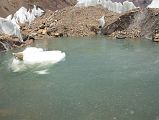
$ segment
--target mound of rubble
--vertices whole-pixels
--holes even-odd
[[[31,35],[36,39],[42,39],[45,37],[49,37],[49,36],[53,37],[70,36],[77,36],[75,37],[82,36],[88,36],[95,35],[98,33],[99,29],[99,19],[104,15],[109,24],[119,16],[119,14],[112,12],[100,6],[91,6],[89,7],[68,7],[61,10],[58,10],[54,12],[52,11],[47,10],[45,14],[41,17],[35,20],[30,26],[26,25],[23,25],[21,29],[22,29],[23,34],[27,35]]]

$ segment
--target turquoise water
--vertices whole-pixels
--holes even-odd
[[[100,37],[86,38],[65,38],[43,41],[38,41],[32,46],[41,47],[47,50],[60,50],[66,53],[66,57],[64,61],[59,62],[58,64],[40,67],[29,67],[21,72],[15,72],[10,68],[12,61],[12,52],[17,52],[22,50],[15,50],[4,53],[0,53],[0,120],[159,120],[159,45],[151,42],[150,40],[113,40],[109,38],[98,36]],[[35,71],[41,70],[48,69],[48,74],[44,75],[35,74]]]

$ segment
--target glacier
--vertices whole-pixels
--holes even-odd
[[[148,8],[159,8],[159,0],[153,0],[149,6],[148,4]]]
[[[27,10],[25,7],[21,7],[14,15],[10,15],[5,18],[1,18],[0,16],[0,33],[2,33],[10,35],[14,35],[18,37],[19,37],[20,41],[22,42],[23,40],[20,32],[20,28],[19,24],[29,23],[29,24],[34,20],[36,19],[34,18],[41,17],[39,16],[43,15],[44,11],[42,9],[38,8],[34,5],[33,9],[29,10],[31,9]]]
[[[2,33],[10,35],[14,35],[18,37],[19,37],[20,41],[23,41],[22,38],[19,27],[17,27],[17,25],[8,20],[4,18],[0,18],[0,33]]]
[[[21,7],[14,15],[12,19],[15,19],[16,22],[19,23],[23,24],[27,22],[28,23],[30,24],[34,19],[41,16],[44,12],[42,9],[38,8],[34,5],[34,6],[32,10],[29,9],[28,11],[25,7]],[[8,16],[9,18],[11,17],[9,16]]]
[[[84,7],[91,6],[101,5],[111,11],[119,13],[125,12],[136,8],[136,6],[132,3],[134,2],[124,1],[123,4],[119,2],[120,3],[116,2],[112,2],[111,0],[76,0],[78,1],[76,5],[74,6],[79,7],[86,6]],[[149,4],[147,8],[159,8],[159,1],[157,0],[152,0],[151,4],[150,5]]]
[[[112,0],[78,0],[77,4],[74,6],[78,7],[85,6],[85,7],[90,6],[101,5],[111,11],[119,13],[125,12],[132,9],[134,9],[137,7],[132,3],[134,2],[124,1],[122,5],[122,3],[114,2],[110,1]]]

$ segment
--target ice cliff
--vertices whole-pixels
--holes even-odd
[[[153,0],[151,4],[147,6],[149,7],[147,8],[159,8],[159,0]]]
[[[13,20],[14,18],[17,23],[22,23],[22,24],[27,22],[30,23],[37,17],[41,16],[44,12],[44,11],[39,8],[38,8],[34,5],[33,9],[32,10],[28,10],[24,7],[21,7],[14,15],[12,19]]]
[[[17,25],[8,20],[4,18],[0,18],[0,33],[4,33],[5,34],[18,36],[21,41],[22,41],[22,39],[19,27],[17,27]]]
[[[82,6],[90,6],[101,5],[106,8],[109,8],[107,9],[118,13],[124,12],[135,8],[136,8],[134,4],[132,2],[128,2],[128,1],[123,2],[123,5],[122,3],[114,2],[110,1],[112,0],[78,0],[78,3],[75,5],[79,7]]]
[[[21,41],[23,41],[21,35],[20,31],[20,27],[19,24],[23,24],[27,22],[28,23],[30,24],[34,19],[42,15],[45,12],[42,9],[38,8],[34,5],[33,9],[32,10],[28,10],[24,7],[22,7],[13,15],[9,15],[8,17],[4,18],[0,18],[0,32],[5,34],[18,36],[19,37]]]
[[[124,1],[123,3],[117,2],[113,2],[110,0],[78,0],[77,4],[76,5],[77,7],[86,6],[84,7],[90,6],[101,5],[109,10],[119,13],[131,10],[132,9],[136,8],[134,4],[132,3],[134,2]],[[159,8],[159,0],[153,0],[149,6],[148,4],[148,8]]]

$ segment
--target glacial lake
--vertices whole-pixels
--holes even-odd
[[[66,59],[54,65],[40,66],[31,66],[23,70],[24,71],[15,72],[11,67],[13,57],[11,53],[23,51],[20,49],[0,53],[0,120],[159,120],[159,48],[159,44],[151,42],[151,40],[144,39],[140,40],[117,40],[101,36],[96,37],[74,38],[62,38],[50,40],[37,41],[33,46],[44,48],[46,50],[60,50],[66,53]],[[38,74],[38,71],[42,71],[45,73]]]

